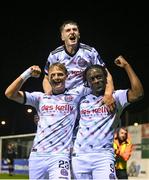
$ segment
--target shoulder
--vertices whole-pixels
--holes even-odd
[[[130,104],[130,102],[128,100],[128,89],[123,89],[125,90],[116,90],[113,94],[113,96],[116,102],[118,108],[124,108]]]
[[[114,96],[118,97],[119,96],[126,95],[128,90],[129,89],[118,89],[120,90],[115,90],[113,94]]]
[[[29,92],[25,91],[25,95],[28,97],[32,96],[33,97],[40,97],[44,96],[44,93],[42,92],[33,91],[35,92]]]
[[[80,48],[91,52],[93,49],[94,48],[90,46],[82,43],[80,43]]]
[[[84,95],[81,99],[81,102],[79,103],[85,103],[86,104],[90,103],[90,100],[92,96],[91,94],[86,94],[88,95]]]
[[[60,46],[54,50],[49,54],[53,55],[56,54],[64,50],[64,46],[62,46],[64,45]]]

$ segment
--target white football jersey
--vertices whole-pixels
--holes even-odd
[[[25,92],[26,98],[26,105],[30,105],[34,107],[35,107],[39,116],[39,119],[37,127],[37,132],[33,143],[32,152],[36,152],[40,155],[48,155],[60,153],[65,154],[69,154],[70,152],[73,130],[75,124],[76,116],[77,118],[78,103],[80,99],[83,95],[86,95],[86,89],[81,86],[74,89],[69,90],[62,94],[56,95],[47,95],[41,92],[36,92],[28,93],[30,92]]]
[[[86,96],[81,100],[80,107],[80,115],[79,126],[76,138],[74,145],[74,153],[81,153],[79,154],[86,153],[97,153],[101,151],[103,149],[113,149],[113,145],[114,131],[117,126],[119,121],[120,115],[121,114],[123,109],[129,104],[127,98],[127,94],[128,90],[118,90],[113,93],[113,96],[116,102],[116,107],[115,112],[111,113],[112,112],[108,112],[108,107],[104,104],[101,103],[103,96],[97,97],[92,94],[90,94]]]
[[[81,84],[83,83],[83,73],[87,66],[94,64],[98,64],[104,66],[105,66],[105,64],[98,53],[94,48],[84,44],[80,43],[78,47],[78,49],[74,55],[69,54],[65,48],[64,46],[61,46],[56,49],[50,53],[45,67],[45,74],[48,75],[48,69],[49,65],[50,65],[57,62],[64,64],[68,71],[68,77],[66,81],[66,88],[70,89],[68,88],[76,87]]]

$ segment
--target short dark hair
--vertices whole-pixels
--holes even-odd
[[[64,27],[68,24],[72,24],[77,26],[79,30],[79,26],[78,23],[72,20],[65,20],[62,24],[59,29],[61,34],[62,30],[63,32]]]
[[[104,66],[103,66],[96,64],[95,65],[91,65],[86,68],[83,74],[83,81],[86,87],[87,86],[88,87],[89,86],[86,78],[87,72],[92,69],[101,69],[103,72],[106,78],[107,76],[107,72]]]

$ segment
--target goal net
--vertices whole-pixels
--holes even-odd
[[[14,147],[16,152],[16,157],[14,161],[14,172],[17,174],[28,174],[28,160],[32,145],[35,134],[36,133],[31,133],[29,134],[14,135],[6,136],[1,136],[0,139],[0,173],[8,173],[8,166],[7,162],[4,157],[5,157],[5,152],[8,144],[12,143]]]

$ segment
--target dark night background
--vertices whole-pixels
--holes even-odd
[[[36,126],[33,121],[34,113],[30,114],[26,112],[27,107],[8,100],[4,95],[5,90],[10,83],[19,75],[30,66],[36,64],[40,66],[43,69],[50,51],[61,45],[59,30],[59,27],[64,20],[69,19],[77,21],[80,27],[81,37],[81,42],[85,43],[96,48],[105,62],[113,77],[115,88],[126,88],[129,86],[129,82],[124,71],[115,66],[113,62],[116,57],[121,54],[128,60],[142,81],[145,91],[145,95],[144,99],[127,108],[131,113],[136,114],[139,112],[144,112],[141,122],[149,122],[149,113],[147,113],[149,109],[149,105],[148,101],[149,97],[148,93],[149,89],[148,84],[149,80],[148,71],[149,35],[149,13],[146,4],[114,3],[98,2],[98,4],[89,2],[83,4],[83,6],[78,5],[70,1],[69,4],[58,5],[61,10],[57,10],[57,6],[51,6],[51,4],[36,4],[36,6],[28,4],[7,4],[1,7],[0,22],[1,26],[0,30],[1,38],[1,56],[0,75],[1,79],[0,102],[0,121],[5,120],[7,124],[4,126],[0,125],[0,135],[4,135],[30,133],[35,132]],[[39,79],[29,79],[25,85],[23,86],[24,90],[35,91],[42,91],[42,86],[41,86],[43,74]]]

